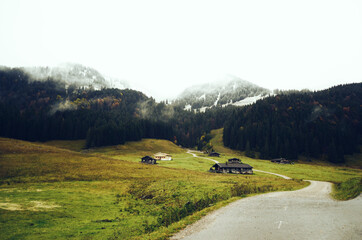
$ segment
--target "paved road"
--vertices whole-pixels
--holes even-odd
[[[336,201],[330,198],[329,194],[331,190],[332,183],[311,181],[311,185],[301,190],[289,192],[277,192],[260,195],[239,200],[208,215],[175,235],[170,239],[198,240],[196,239],[216,240],[223,239],[227,240],[258,239],[276,239],[280,240],[285,239],[322,239],[335,240],[362,239],[362,197],[360,196],[354,200],[346,201]]]

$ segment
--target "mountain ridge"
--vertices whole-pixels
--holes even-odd
[[[73,63],[64,63],[54,67],[45,66],[33,67],[21,67],[20,69],[29,74],[33,81],[43,81],[51,78],[51,79],[63,82],[67,85],[74,85],[78,87],[92,88],[96,90],[99,90],[103,88],[115,88],[122,89],[129,88],[129,84],[125,81],[103,75],[96,69],[79,64]]]
[[[248,98],[254,98],[248,103],[252,103],[259,99],[271,94],[271,91],[267,89],[250,82],[234,76],[228,75],[222,80],[216,82],[212,82],[204,84],[197,85],[186,88],[178,97],[175,101],[176,104],[184,106],[187,110],[196,109],[201,109],[210,108],[214,106],[224,106],[236,103]],[[241,104],[237,106],[242,106],[246,104]]]

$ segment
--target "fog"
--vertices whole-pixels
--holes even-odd
[[[317,0],[295,1],[282,0],[270,1],[158,1],[107,1],[33,0],[1,0],[0,5],[0,65],[12,67],[31,66],[55,66],[64,62],[75,62],[95,69],[102,74],[127,81],[131,87],[142,91],[158,100],[173,98],[182,92],[186,87],[218,80],[222,76],[233,75],[269,89],[306,89],[317,90],[343,83],[362,82],[362,1],[358,0],[337,1],[333,0]]]

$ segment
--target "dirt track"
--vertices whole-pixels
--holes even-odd
[[[195,153],[203,153],[199,151],[189,150],[188,149],[187,153],[192,155],[194,157],[206,159],[212,161],[216,163],[220,163],[219,162],[213,159],[204,157],[197,156]]]
[[[311,185],[301,190],[289,192],[277,192],[255,196],[239,200],[208,215],[175,235],[170,239],[204,239],[208,240],[225,239],[231,240],[242,239],[321,239],[335,240],[333,239],[362,239],[362,195],[353,200],[343,202],[331,199],[329,195],[332,187],[332,183],[311,181]]]

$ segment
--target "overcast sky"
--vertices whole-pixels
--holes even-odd
[[[362,81],[362,0],[312,0],[294,1],[290,0],[210,1],[185,0],[175,1],[170,0],[90,1],[62,0],[58,1],[46,0],[42,1],[28,0],[0,0],[0,65],[11,66],[52,66],[66,62],[79,63],[96,69],[103,74],[123,79],[158,98],[175,96],[188,86],[217,80],[228,74],[233,75],[270,89],[322,89],[338,84]]]

